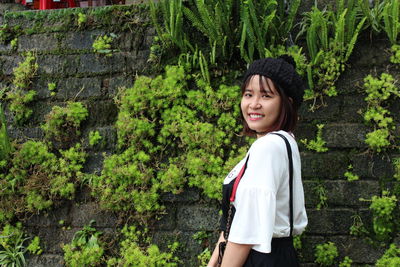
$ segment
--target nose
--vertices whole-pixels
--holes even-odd
[[[258,97],[253,97],[250,103],[249,107],[252,109],[259,109],[261,107],[260,98]]]

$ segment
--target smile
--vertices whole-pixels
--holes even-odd
[[[264,117],[264,115],[260,114],[253,113],[249,114],[249,119],[253,121],[258,120]]]

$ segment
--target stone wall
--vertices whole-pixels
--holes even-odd
[[[15,50],[9,45],[0,45],[1,86],[7,86],[13,70],[22,59],[21,53],[32,50],[37,53],[39,69],[32,88],[38,91],[38,97],[33,106],[34,114],[27,127],[16,127],[9,123],[9,134],[14,140],[43,139],[43,133],[39,126],[52,106],[71,100],[78,100],[85,103],[89,111],[89,118],[84,124],[84,138],[90,130],[99,130],[101,135],[106,138],[106,146],[100,149],[94,149],[88,146],[88,139],[83,142],[90,155],[85,167],[86,172],[99,173],[102,167],[103,153],[112,153],[115,148],[116,133],[113,126],[118,112],[113,100],[119,86],[131,86],[137,74],[153,75],[147,61],[154,31],[149,25],[148,16],[144,9],[133,6],[121,8],[132,13],[128,16],[97,17],[84,30],[73,24],[70,15],[57,11],[36,12],[28,11],[1,19],[10,26],[20,24],[25,29],[33,29],[18,37],[18,46]],[[371,217],[368,209],[369,203],[360,201],[359,198],[367,198],[380,193],[378,177],[393,177],[393,169],[390,159],[400,155],[391,154],[375,156],[367,152],[364,140],[368,129],[363,123],[359,110],[366,107],[361,87],[363,78],[369,73],[378,74],[388,70],[400,79],[399,70],[389,63],[389,56],[385,51],[389,45],[387,40],[370,41],[366,35],[358,44],[350,60],[350,64],[338,83],[339,96],[325,99],[327,106],[311,113],[304,104],[300,114],[301,122],[296,133],[298,141],[303,138],[314,139],[317,121],[324,123],[323,137],[330,151],[323,153],[310,152],[301,146],[303,176],[309,225],[303,239],[303,247],[300,253],[303,266],[314,266],[314,245],[331,240],[338,246],[341,257],[348,256],[355,262],[354,266],[373,265],[385,249],[372,247],[364,239],[349,236],[349,229],[353,222],[352,216],[359,213],[366,224],[371,224]],[[66,201],[47,213],[31,215],[25,219],[24,225],[30,233],[40,236],[44,252],[41,256],[29,258],[29,266],[62,266],[62,244],[70,242],[75,232],[94,219],[98,229],[107,235],[114,235],[117,226],[122,223],[117,214],[101,211],[86,189],[82,189],[73,201]],[[164,248],[170,240],[178,240],[181,244],[180,256],[184,266],[195,266],[196,258],[206,244],[200,244],[191,236],[200,230],[213,234],[208,243],[213,244],[218,234],[219,204],[202,196],[196,189],[189,188],[179,195],[166,194],[162,197],[167,212],[154,226],[154,242]],[[100,57],[93,52],[92,44],[97,35],[112,33],[117,35],[115,51],[110,57]],[[317,210],[318,197],[314,189],[319,180],[325,186],[328,198],[328,207]],[[348,182],[343,176],[349,164],[354,165],[354,173],[360,175],[360,181]],[[50,82],[56,82],[58,90],[55,96],[51,96],[46,86]],[[392,114],[399,124],[399,101],[392,104]],[[12,121],[12,116],[7,113],[7,117]]]

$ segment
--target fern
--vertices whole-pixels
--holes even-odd
[[[400,30],[399,13],[399,1],[394,0],[392,1],[387,1],[383,9],[383,13],[384,29],[387,34],[390,41],[392,45],[396,44],[397,42],[397,38]]]

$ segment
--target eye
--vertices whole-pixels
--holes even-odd
[[[270,98],[272,97],[268,94],[263,94],[262,97],[265,98]]]
[[[251,97],[252,95],[253,94],[246,92],[248,93],[246,93],[242,96],[247,97]]]

